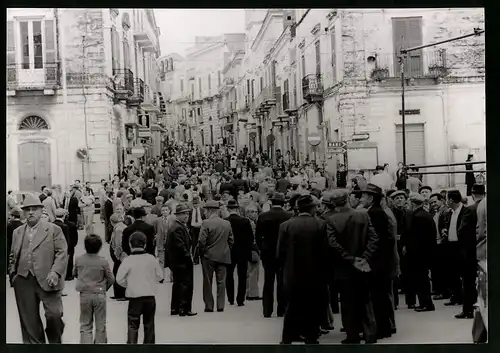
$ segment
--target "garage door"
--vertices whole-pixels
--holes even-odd
[[[406,136],[406,158],[407,164],[424,165],[425,163],[425,143],[424,124],[405,124]],[[396,125],[396,140],[397,162],[403,162],[402,139],[402,125]]]

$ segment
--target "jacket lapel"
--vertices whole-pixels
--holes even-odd
[[[16,257],[18,257],[20,253],[24,239],[25,234],[27,225],[25,224],[23,224],[23,225],[16,229],[15,232],[19,236],[13,237],[13,243],[15,240],[15,248],[13,245],[13,250],[15,251]]]
[[[49,229],[48,224],[41,223],[34,237],[32,247],[33,245],[33,250],[37,248],[45,239],[48,235],[48,231]]]

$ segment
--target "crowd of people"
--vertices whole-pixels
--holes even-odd
[[[62,193],[60,187],[42,188],[41,196],[28,195],[20,206],[8,196],[9,221],[8,226],[9,277],[15,293],[24,343],[46,343],[61,343],[64,327],[61,298],[65,281],[76,280],[76,289],[80,294],[81,343],[106,343],[106,292],[113,287],[113,300],[129,301],[127,343],[137,343],[141,316],[144,329],[144,343],[155,343],[155,291],[158,283],[172,282],[171,314],[189,318],[198,314],[192,308],[194,268],[200,264],[203,275],[203,299],[206,313],[224,311],[226,300],[232,305],[244,306],[246,301],[261,300],[263,318],[284,317],[281,343],[304,342],[313,345],[323,335],[334,329],[333,313],[341,313],[341,330],[347,334],[342,343],[374,343],[397,333],[395,313],[399,306],[399,294],[404,294],[406,306],[418,312],[435,311],[434,300],[448,300],[445,305],[463,307],[456,319],[472,318],[476,299],[476,244],[486,237],[485,185],[475,184],[469,190],[473,200],[471,206],[457,189],[437,192],[416,176],[408,176],[402,166],[392,178],[387,165],[377,167],[376,174],[368,182],[360,171],[348,184],[347,172],[342,165],[335,176],[312,162],[301,165],[278,152],[274,166],[265,153],[251,159],[246,148],[238,153],[228,148],[206,151],[195,148],[169,145],[162,156],[131,162],[110,181],[102,180],[98,190],[76,180],[69,193]],[[85,231],[85,254],[74,259],[79,229]],[[98,207],[105,234],[96,234],[93,217]],[[113,267],[99,253],[104,242],[108,243]],[[45,333],[38,313],[40,300],[44,306],[47,319]],[[264,278],[263,288],[258,288],[261,274]],[[215,276],[215,299],[212,288]]]

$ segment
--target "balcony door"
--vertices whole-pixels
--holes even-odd
[[[20,82],[32,85],[43,85],[45,80],[44,75],[44,48],[45,42],[44,33],[41,20],[23,20],[19,22],[19,37],[21,50],[19,52],[20,57],[19,80]]]

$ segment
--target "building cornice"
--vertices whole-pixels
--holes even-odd
[[[256,48],[261,41],[267,28],[272,21],[273,16],[274,17],[282,17],[282,10],[275,10],[272,9],[268,10],[261,26],[251,46],[252,52]]]

